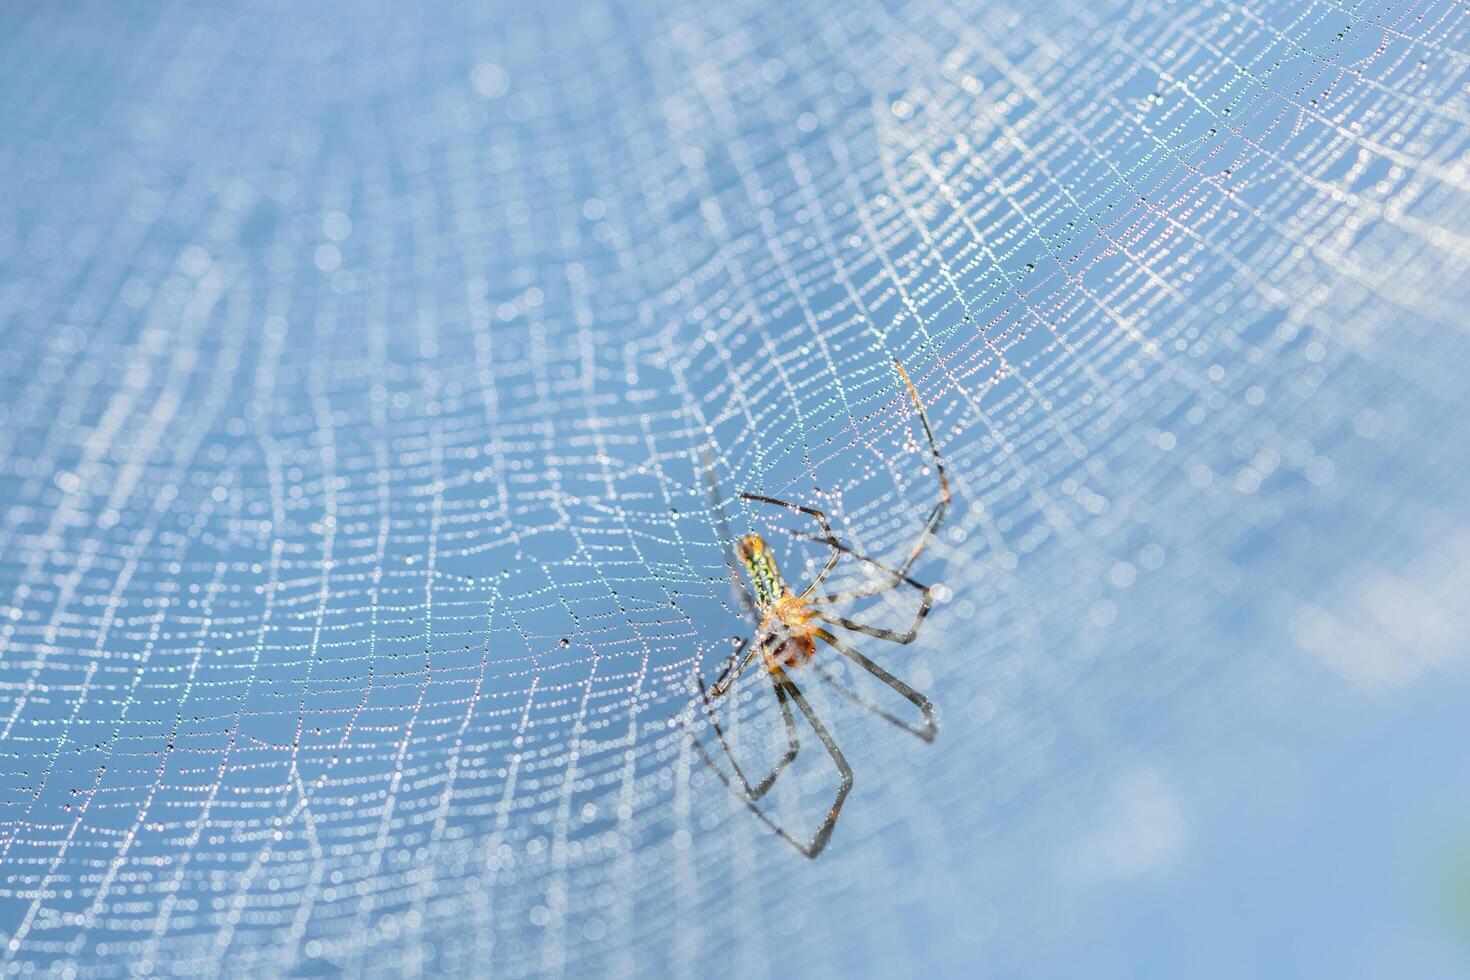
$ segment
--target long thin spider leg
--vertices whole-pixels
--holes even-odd
[[[846,618],[813,610],[819,618],[847,629],[893,642],[904,644],[913,642],[923,621],[931,610],[933,598],[932,587],[925,586],[906,575],[900,575],[898,570],[860,553],[839,541],[833,541],[832,546],[873,566],[892,577],[888,580],[837,593],[820,596],[810,600],[810,606],[826,605],[881,594],[894,589],[903,584],[918,590],[921,595],[921,604],[908,628],[902,632],[868,625]],[[816,539],[812,535],[789,529],[791,535]]]
[[[707,444],[702,450],[703,472],[709,501],[713,511],[726,566],[728,578],[732,593],[748,615],[758,619],[759,614],[733,558],[732,549],[733,537],[721,498],[719,484]]]
[[[775,833],[807,857],[814,858],[825,848],[843,804],[853,784],[852,770],[830,734],[821,722],[800,691],[784,674],[770,674],[771,679],[779,698],[783,692],[790,701],[794,701],[822,743],[838,772],[841,782],[836,796],[827,815],[810,840],[804,843],[792,835],[756,802],[760,798],[748,791],[742,792],[716,763],[697,736],[692,739],[692,745],[725,786],[742,798],[750,810]],[[789,703],[783,699],[782,703],[786,705],[789,719]]]
[[[843,601],[876,595],[893,589],[904,583],[924,593],[929,588],[896,569],[859,552],[847,545],[834,539],[829,544],[840,552],[846,553],[888,574],[889,580],[879,582],[813,598],[809,602],[814,605]],[[793,536],[816,540],[821,540],[817,536],[794,530],[786,530]]]
[[[862,623],[843,617],[815,611],[816,616],[826,622],[840,626],[848,630],[899,644],[910,644],[916,639],[921,625],[932,606],[932,591],[925,589],[920,607],[906,631],[901,632]]]
[[[952,496],[942,458],[923,404],[904,366],[898,359],[894,357],[894,364],[917,411],[933,457],[941,495],[904,562],[898,567],[899,575],[905,575],[924,549],[930,537],[939,526],[950,504]]]
[[[787,694],[779,685],[775,685],[775,691],[782,713],[788,741],[787,752],[764,777],[753,785],[737,761],[716,714],[714,704],[700,677],[700,684],[705,711],[729,763],[739,779],[749,799],[753,801],[761,799],[775,782],[785,768],[796,758],[800,748],[799,741]]]
[[[788,532],[796,536],[820,541],[841,552],[845,552],[869,563],[892,576],[892,580],[820,597],[811,601],[818,603],[842,601],[876,595],[897,587],[902,582],[923,591],[927,588],[908,577],[909,570],[924,550],[929,540],[943,520],[952,499],[952,494],[942,460],[925,410],[903,365],[895,358],[894,363],[918,413],[927,439],[940,485],[941,497],[931,511],[905,560],[895,568],[861,554],[837,540],[823,518],[825,535],[820,537],[797,531]],[[837,560],[835,554],[829,567]]]
[[[929,541],[940,525],[950,504],[950,499],[946,486],[946,495],[932,510],[908,556],[898,567],[899,576],[907,575],[909,570],[924,551]]]
[[[895,726],[906,731],[927,742],[934,741],[936,728],[929,724],[919,727],[905,721],[873,701],[867,699],[842,682],[836,675],[817,664],[810,664],[809,668],[845,698]]]
[[[783,674],[777,678],[778,683],[784,686],[821,741],[839,774],[841,782],[837,793],[826,817],[806,845],[802,845],[783,830],[776,828],[781,835],[800,850],[809,858],[815,858],[826,846],[837,821],[841,808],[853,785],[853,774],[847,760],[798,687]],[[776,826],[768,817],[768,825]]]
[[[751,639],[747,638],[736,649],[727,661],[726,666],[716,680],[715,684],[706,690],[710,697],[718,698],[726,694],[755,658],[760,649],[760,641],[751,647]],[[748,647],[749,651],[741,661],[740,654]]]
[[[766,496],[747,493],[742,493],[741,497],[745,500],[770,504],[812,517],[820,523],[823,533],[820,539],[833,549],[825,566],[800,595],[804,598],[816,589],[834,568],[839,558],[841,547],[834,534],[826,516],[821,510]],[[813,541],[819,539],[812,536]]]
[[[857,664],[919,709],[925,723],[920,729],[904,722],[882,708],[866,700],[839,682],[826,671],[818,668],[823,677],[830,680],[841,693],[888,721],[928,742],[932,742],[938,733],[932,704],[927,698],[902,681],[826,630],[818,630],[816,635],[826,643]]]
[[[931,609],[933,600],[933,587],[925,586],[906,575],[900,575],[898,571],[864,555],[837,541],[837,548],[893,576],[890,580],[838,593],[821,596],[810,601],[813,607],[881,594],[904,584],[920,591],[921,603],[908,628],[902,632],[865,624],[843,617],[814,610],[815,615],[827,622],[836,624],[846,629],[901,644],[912,643],[917,636],[921,625]]]

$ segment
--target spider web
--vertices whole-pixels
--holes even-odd
[[[1249,756],[1252,723],[1311,709],[1349,719],[1418,677],[1442,676],[1466,636],[1464,458],[1470,86],[1466,8],[1449,0],[1398,3],[920,3],[836,13],[826,3],[492,14],[471,6],[386,5],[323,21],[308,9],[8,9],[0,164],[14,190],[0,219],[0,920],[9,965],[65,973],[786,972],[1016,968],[1109,882],[1169,859],[1183,800],[1211,800],[1210,760]],[[914,647],[860,646],[936,702],[942,732],[926,747],[806,681],[858,776],[828,854],[806,864],[704,770],[686,732],[696,672],[712,673],[751,625],[727,585],[720,519],[774,541],[794,582],[824,557],[787,515],[740,502],[742,490],[822,507],[843,539],[875,557],[902,557],[937,493],[891,357],[903,359],[926,403],[956,491],[950,517],[914,570],[941,598]],[[832,781],[810,768],[776,794],[783,820],[821,816]],[[754,732],[774,719],[770,696],[749,684],[731,718]],[[913,599],[890,594],[859,608],[873,621],[899,621]]]

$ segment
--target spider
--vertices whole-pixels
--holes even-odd
[[[802,591],[794,592],[783,576],[770,547],[757,533],[746,534],[734,543],[733,553],[745,570],[753,596],[738,592],[743,606],[757,622],[755,633],[738,644],[713,685],[705,687],[703,675],[698,676],[703,707],[739,782],[738,788],[696,737],[693,745],[719,777],[769,827],[809,858],[815,858],[826,846],[854,779],[846,758],[791,676],[794,671],[805,667],[814,670],[845,696],[928,743],[938,734],[932,705],[926,697],[896,678],[831,631],[830,626],[900,644],[912,643],[932,605],[932,590],[907,574],[944,518],[952,495],[926,411],[901,361],[892,361],[918,414],[935,466],[941,495],[902,564],[893,568],[860,554],[837,539],[825,514],[819,509],[758,494],[740,493],[742,500],[783,508],[816,521],[821,533],[787,532],[794,536],[824,543],[831,551],[822,570]],[[714,702],[726,695],[759,655],[783,716],[788,749],[767,775],[752,783],[737,762],[717,717]],[[840,776],[840,786],[828,813],[809,840],[803,842],[783,828],[759,803],[800,750],[793,702],[820,741]],[[863,699],[822,668],[816,657],[819,641],[853,662],[919,709],[924,725],[913,726]],[[895,590],[905,585],[919,592],[922,601],[909,627],[902,632],[864,624],[836,613],[835,605]],[[884,573],[882,579],[847,591],[815,594],[845,553]],[[724,541],[732,538],[720,517]],[[713,470],[706,464],[713,494]]]

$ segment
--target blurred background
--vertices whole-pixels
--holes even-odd
[[[9,4],[0,16],[0,951],[9,971],[71,976],[238,974],[1237,976],[1462,977],[1470,960],[1470,665],[1467,333],[1470,245],[1470,11],[1454,1],[915,3],[549,5]],[[811,862],[781,840],[708,770],[694,744],[714,745],[694,693],[754,625],[727,582],[728,535],[760,531],[799,586],[826,557],[794,515],[741,500],[750,491],[824,509],[844,542],[889,562],[903,558],[937,498],[936,478],[891,358],[912,374],[951,475],[955,506],[913,571],[939,598],[914,645],[853,641],[935,703],[940,736],[926,745],[843,698],[814,671],[794,675],[853,766],[856,781],[826,852]],[[816,828],[837,786],[811,738],[762,806],[797,837]],[[722,709],[748,766],[780,757],[780,710],[756,673]],[[856,606],[865,622],[902,626],[916,597],[895,591]],[[862,564],[845,556],[833,582],[862,582]]]

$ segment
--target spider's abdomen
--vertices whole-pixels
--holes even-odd
[[[787,669],[801,667],[815,655],[815,642],[810,636],[787,636],[770,639],[764,649],[763,654],[767,670],[773,673],[780,673]]]
[[[763,634],[770,637],[763,650],[768,671],[776,673],[788,668],[799,667],[815,655],[817,630],[811,607],[803,600],[788,591],[771,605],[761,625]]]

